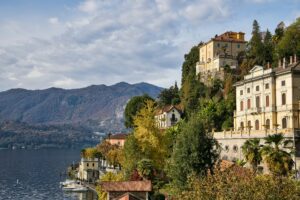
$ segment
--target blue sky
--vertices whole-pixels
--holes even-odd
[[[282,21],[287,25],[293,22],[300,14],[300,0],[196,0],[40,0],[1,0],[0,5],[0,91],[12,88],[42,89],[51,87],[74,88],[84,87],[93,84],[105,84],[110,85],[123,80],[130,83],[147,82],[168,88],[176,80],[180,82],[182,64],[184,55],[193,45],[229,30],[234,31],[242,31],[246,33],[246,38],[250,39],[253,19],[257,19],[263,31],[268,28],[273,32],[277,24]]]

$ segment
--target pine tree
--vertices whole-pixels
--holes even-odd
[[[249,50],[248,54],[249,58],[254,60],[255,64],[262,65],[264,64],[264,62],[263,45],[260,31],[260,27],[257,21],[255,20],[254,19],[252,33],[252,37],[248,44],[249,48]]]

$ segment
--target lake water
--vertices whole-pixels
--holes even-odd
[[[93,192],[77,193],[63,192],[59,186],[59,182],[65,180],[66,177],[59,174],[65,173],[68,166],[74,162],[78,162],[80,158],[80,150],[66,149],[42,149],[40,150],[0,150],[0,199],[7,200],[62,200],[76,200],[80,199],[85,200],[93,200],[97,198]],[[17,179],[19,183],[17,185]]]

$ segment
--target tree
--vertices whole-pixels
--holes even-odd
[[[147,180],[151,180],[151,179],[153,176],[154,168],[152,160],[148,159],[144,159],[140,160],[137,164],[137,170],[139,174],[142,178]]]
[[[141,108],[145,106],[145,102],[146,100],[150,100],[154,101],[151,97],[146,94],[142,96],[136,96],[130,99],[130,100],[127,104],[124,113],[125,126],[128,128],[134,128],[133,123],[133,119],[134,117],[138,112]]]
[[[299,58],[300,54],[300,18],[298,18],[295,22],[288,27],[287,28],[278,44],[276,50],[277,55],[278,53],[278,58],[293,56],[295,53]]]
[[[158,101],[159,106],[172,105],[170,104],[175,105],[180,103],[180,101],[179,90],[176,82],[175,81],[175,85],[170,87],[171,88],[162,90],[158,97],[159,100]]]
[[[273,63],[274,47],[274,45],[272,39],[272,35],[268,29],[266,32],[266,34],[264,40],[263,47],[264,45],[264,60],[265,62],[269,62],[271,64]]]
[[[206,132],[202,121],[196,115],[192,115],[188,122],[182,124],[181,132],[176,139],[173,152],[171,157],[168,171],[169,173],[169,177],[172,178],[172,184],[177,188],[182,189],[186,188],[187,180],[189,175],[193,173],[199,175],[203,175],[207,174],[208,170],[213,171],[213,167],[219,155],[217,141],[211,136]]]
[[[155,112],[155,102],[148,100],[146,103],[145,107],[142,108],[134,118],[134,124],[135,128],[134,131],[134,135],[141,150],[145,158],[152,159],[154,166],[160,169],[164,167],[165,160],[167,155],[168,149],[169,144],[167,144],[166,136],[164,132],[160,131],[156,124],[155,115],[154,110]]]
[[[258,22],[255,19],[253,22],[252,37],[249,42],[248,45],[249,50],[248,52],[248,56],[249,58],[254,60],[255,64],[262,65],[263,65],[264,61],[264,54],[263,52],[264,50],[261,36],[260,29]]]
[[[256,172],[258,166],[262,160],[262,158],[260,150],[261,150],[260,139],[256,138],[252,138],[254,139],[249,139],[244,143],[242,147],[242,151],[246,161],[252,166],[253,173],[254,172]]]
[[[292,140],[286,140],[282,134],[272,134],[274,135],[270,135],[265,138],[265,144],[263,148],[261,149],[261,153],[264,160],[267,164],[269,169],[272,173],[273,175],[278,176],[287,176],[290,172],[291,171],[294,164],[294,162],[291,156],[291,154],[284,150],[279,147],[286,147],[291,144],[292,144]]]

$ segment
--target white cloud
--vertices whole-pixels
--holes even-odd
[[[98,6],[97,2],[95,1],[97,0],[85,0],[84,2],[80,3],[79,7],[78,5],[79,10],[84,12],[91,13],[95,12],[97,10]]]
[[[54,25],[59,23],[59,19],[55,17],[51,17],[53,18],[49,18],[48,21],[49,23]]]

